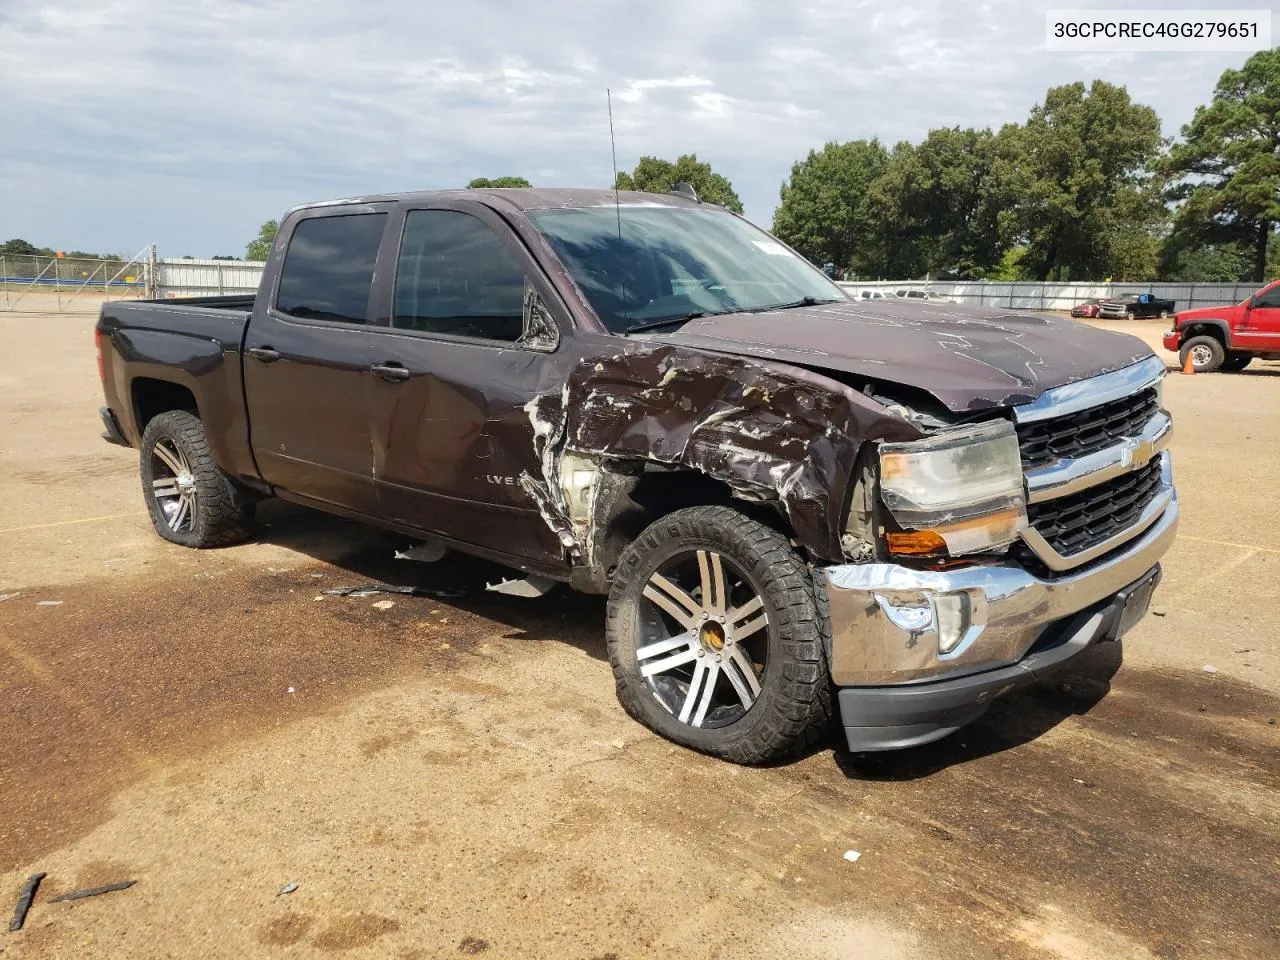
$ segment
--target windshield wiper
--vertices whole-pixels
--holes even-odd
[[[840,302],[839,298],[821,299],[810,296],[792,302],[777,304],[755,308],[745,312],[750,312],[754,313],[775,311]]]
[[[686,322],[703,317],[723,315],[740,311],[695,311],[689,313],[667,318],[644,321],[628,326],[624,332],[628,333],[638,332]]]

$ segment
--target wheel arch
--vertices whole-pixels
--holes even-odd
[[[1211,336],[1220,341],[1226,350],[1232,349],[1232,344],[1229,324],[1225,320],[1213,319],[1199,319],[1188,322],[1185,326],[1180,328],[1180,342],[1184,343],[1195,336]]]
[[[808,559],[808,551],[800,542],[780,500],[747,499],[728,482],[699,469],[680,465],[672,466],[656,462],[626,465],[604,461],[598,463],[589,516],[582,526],[580,538],[584,543],[583,562],[574,567],[573,586],[585,592],[604,594],[608,592],[614,569],[625,550],[648,526],[665,516],[686,508],[704,506],[725,506],[780,533],[791,541],[801,555]],[[579,470],[582,465],[575,457],[574,467]]]

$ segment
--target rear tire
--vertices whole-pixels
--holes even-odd
[[[154,528],[159,535],[169,541],[192,548],[221,547],[241,542],[251,535],[255,504],[214,462],[202,423],[195,415],[187,411],[169,411],[158,415],[147,424],[140,447],[140,469],[143,493]]]
[[[816,584],[810,570],[781,534],[723,505],[681,509],[651,524],[624,552],[614,576],[607,610],[606,639],[620,702],[630,715],[670,741],[740,764],[761,764],[780,760],[812,745],[827,734],[832,716],[832,692],[827,659],[830,636],[825,591]]]
[[[1180,365],[1185,369],[1189,357],[1191,358],[1195,372],[1200,373],[1215,372],[1223,366],[1226,358],[1226,352],[1221,342],[1212,336],[1202,335],[1191,338],[1184,342],[1179,352]]]
[[[1227,355],[1221,369],[1226,372],[1238,372],[1244,370],[1250,363],[1253,358],[1252,354],[1232,352]]]

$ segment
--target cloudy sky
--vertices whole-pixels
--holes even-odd
[[[201,3],[143,0],[0,1],[0,240],[16,236],[47,246],[131,253],[154,241],[164,256],[240,254],[262,221],[299,202],[373,192],[463,185],[474,176],[524,175],[539,185],[608,185],[611,180],[605,88],[613,88],[619,166],[629,169],[642,153],[671,157],[692,151],[732,179],[750,218],[767,225],[791,163],[827,140],[877,136],[889,144],[941,126],[986,126],[1021,120],[1051,85],[1098,77],[1127,86],[1136,100],[1155,106],[1170,136],[1209,98],[1221,70],[1242,64],[1247,53],[1075,54],[1045,52],[1045,10],[1073,5],[1012,0],[836,0],[648,0],[644,3],[609,0],[217,0]],[[1214,5],[1124,0],[1127,8]],[[1254,0],[1237,5],[1280,10],[1279,0]]]

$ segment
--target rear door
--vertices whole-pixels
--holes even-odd
[[[394,274],[384,292],[388,325],[371,328],[376,363],[402,372],[373,378],[371,409],[375,423],[375,472],[382,510],[389,518],[422,531],[473,544],[503,555],[532,559],[547,567],[563,566],[563,549],[520,484],[521,473],[542,479],[527,403],[542,393],[559,393],[564,381],[559,331],[570,329],[567,312],[530,255],[503,220],[481,203],[459,201],[407,206],[396,213],[392,229],[401,237]],[[554,327],[536,336],[526,329],[526,298],[546,309],[538,315]]]
[[[347,205],[308,210],[285,227],[292,227],[283,261],[269,291],[265,287],[247,331],[244,369],[252,449],[262,477],[285,493],[363,514],[377,514],[368,397],[374,353],[368,330],[371,297],[379,247],[389,219],[389,205]]]
[[[1250,308],[1245,311],[1243,322],[1239,328],[1233,332],[1233,345],[1245,349],[1280,353],[1280,282],[1263,290]]]

